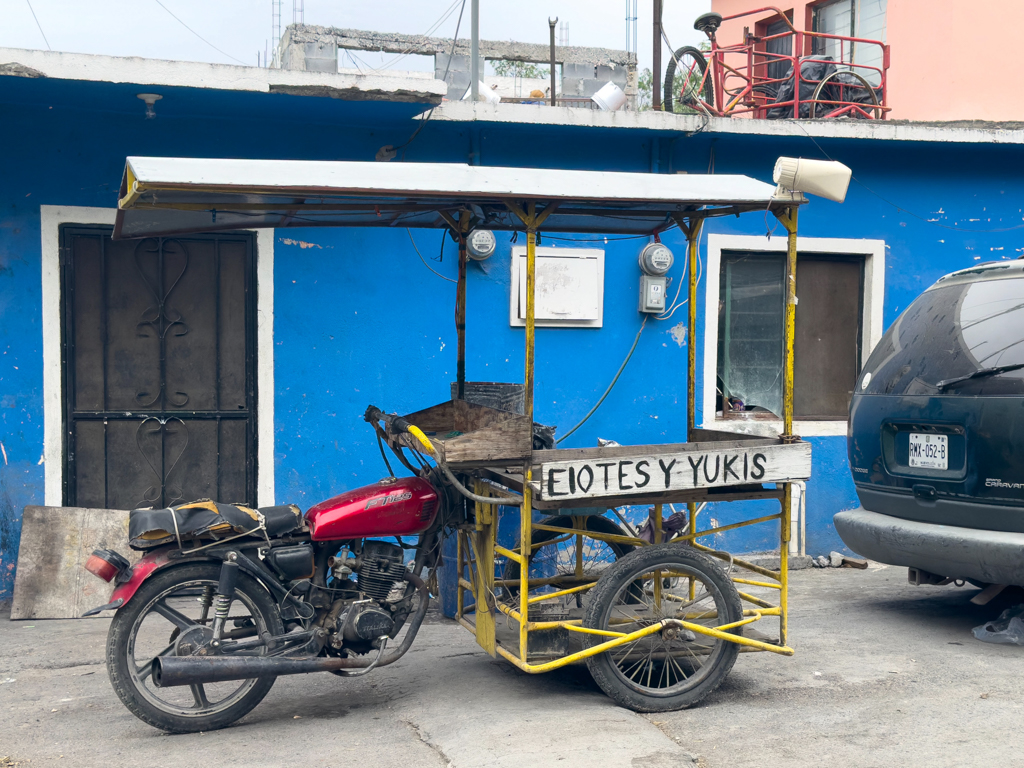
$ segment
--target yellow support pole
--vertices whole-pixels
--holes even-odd
[[[688,264],[687,364],[687,441],[691,441],[693,431],[696,426],[696,381],[697,285],[698,279],[699,237],[703,221],[695,221],[692,217],[684,230],[687,236]],[[697,505],[693,501],[687,504],[689,521],[689,535],[695,534],[697,529]],[[692,601],[695,596],[695,584],[692,577],[689,581],[689,597]]]
[[[784,329],[784,342],[785,346],[783,380],[783,402],[784,440],[791,440],[793,435],[793,419],[795,321],[795,316],[797,303],[796,284],[797,256],[797,209],[791,208],[785,216],[779,218],[788,231],[787,257],[785,274],[786,294]]]
[[[661,504],[655,504],[652,511],[653,525],[653,544],[657,545],[663,542],[663,508]],[[653,597],[656,611],[660,610],[662,594],[662,579],[660,569],[653,572]]]
[[[476,638],[478,645],[495,658],[496,652],[494,601],[494,558],[492,528],[494,524],[494,505],[476,502],[476,521],[473,548],[476,554],[475,585],[474,589],[476,606]],[[489,486],[480,480],[474,480],[474,492],[478,495],[485,496],[489,495]]]
[[[786,292],[785,322],[784,331],[785,348],[783,380],[783,442],[792,442],[798,439],[793,433],[794,407],[794,372],[795,316],[797,304],[796,282],[797,260],[797,208],[788,209],[785,215],[779,217],[787,230],[787,256],[785,276]],[[788,553],[791,531],[792,483],[785,483],[780,524],[780,644],[785,647],[788,643]]]
[[[531,201],[528,208],[527,235],[527,253],[525,343],[524,414],[532,424],[534,417],[534,357],[535,335],[536,222],[536,203]],[[528,458],[524,463],[523,503],[521,509],[520,551],[523,555],[524,561],[520,568],[520,620],[520,657],[525,663],[528,653],[529,555],[532,551],[532,458]]]
[[[464,572],[463,549],[463,532],[457,529],[456,534],[457,554],[456,552],[457,574],[457,607],[456,616],[461,620],[464,613]]]
[[[690,219],[688,227],[684,230],[687,234],[688,262],[688,302],[687,337],[687,440],[691,440],[690,435],[696,426],[696,332],[697,319],[698,243],[702,222]]]

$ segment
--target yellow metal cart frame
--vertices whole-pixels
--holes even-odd
[[[388,440],[429,453],[473,487],[474,519],[457,531],[457,620],[474,634],[481,648],[532,674],[557,669],[673,627],[750,650],[793,655],[788,639],[788,584],[793,482],[810,477],[810,447],[793,434],[794,342],[796,300],[797,211],[804,197],[742,176],[663,175],[475,167],[454,165],[128,158],[114,237],[136,237],[255,227],[373,226],[447,229],[460,246],[456,306],[458,342],[457,395],[450,401],[404,418],[421,428]],[[568,499],[554,492],[555,474],[601,449],[533,450],[537,252],[538,231],[652,235],[677,225],[686,236],[688,257],[687,441],[678,445],[621,447],[600,455],[682,455],[688,450],[742,450],[742,436],[696,428],[698,240],[706,219],[746,213],[773,214],[786,229],[783,396],[782,435],[748,443],[778,459],[774,474],[762,472],[760,486],[744,482],[699,483],[695,470],[691,487],[670,487],[667,470],[664,492],[595,494]],[[739,620],[712,628],[683,617],[665,618],[631,632],[586,627],[579,618],[547,620],[536,615],[544,603],[589,591],[598,581],[583,572],[584,538],[632,547],[648,546],[641,538],[534,522],[534,510],[560,509],[571,516],[574,507],[650,505],[654,544],[681,543],[744,569],[751,576],[733,577],[744,606]],[[467,237],[476,228],[526,232],[525,416],[501,422],[489,411],[490,426],[468,435],[437,426],[431,438],[427,422],[451,425],[465,409]],[[701,545],[699,539],[742,527],[779,521],[779,570],[771,570]],[[576,540],[573,574],[531,579],[529,565],[533,550],[552,541],[535,542],[535,531]],[[698,530],[700,503],[772,498],[781,505],[778,513]],[[585,648],[533,662],[530,656],[530,637],[551,629],[583,637]],[[518,549],[502,546],[498,540],[498,511],[510,503],[521,508]],[[663,527],[663,504],[686,503],[689,526],[670,539]],[[754,639],[735,631],[770,617],[779,618],[778,638]],[[519,565],[516,584],[495,576],[496,557]],[[512,642],[498,640],[498,618],[518,627]],[[769,600],[751,593],[759,589],[779,596]]]
[[[648,546],[647,540],[532,522],[534,491],[532,458],[522,466],[525,483],[511,483],[512,490],[521,490],[523,497],[520,518],[520,549],[513,550],[497,545],[497,505],[475,501],[475,525],[458,531],[457,554],[457,620],[474,634],[479,645],[492,656],[500,656],[528,673],[541,673],[575,663],[664,629],[660,623],[630,633],[614,632],[583,627],[581,619],[542,621],[530,620],[531,606],[591,589],[597,580],[536,595],[535,588],[559,585],[559,577],[530,579],[527,551],[534,552],[533,531],[538,530],[576,537],[574,577],[565,581],[583,581],[584,537],[633,546]],[[793,483],[785,481],[778,490],[713,497],[717,501],[778,497],[781,507],[779,513],[697,531],[699,501],[707,501],[709,497],[680,494],[666,499],[686,501],[689,514],[688,532],[668,539],[663,529],[663,502],[652,504],[653,543],[684,543],[713,556],[722,557],[721,553],[696,541],[700,538],[755,524],[780,521],[780,569],[774,571],[732,556],[731,563],[771,581],[734,577],[734,583],[779,591],[778,601],[773,603],[739,589],[740,596],[746,605],[742,620],[713,628],[686,621],[679,622],[683,628],[708,637],[738,644],[745,649],[791,655],[795,652],[788,644],[788,585]],[[784,321],[783,418],[783,444],[799,440],[793,434],[793,356],[795,334],[797,209],[795,205],[773,212],[786,229],[788,241],[785,275],[787,290]],[[527,292],[525,370],[526,416],[533,419],[536,247],[536,234],[546,218],[532,202],[527,210],[511,206],[527,231]],[[535,665],[527,660],[531,632],[553,629],[609,638],[586,649]],[[706,217],[695,211],[675,218],[680,229],[686,234],[688,253],[688,339],[696,339],[697,307],[697,251],[700,231]],[[495,554],[519,564],[518,598],[513,605],[495,599],[495,587],[503,585],[495,580]],[[779,643],[749,639],[729,631],[770,616],[779,617]],[[696,345],[690,342],[687,349],[687,420],[689,436],[696,432]],[[509,649],[496,641],[496,617],[500,612],[519,624],[518,648]],[[486,479],[509,483],[510,477],[484,471]],[[486,497],[490,486],[477,480],[474,491]],[[467,612],[466,593],[473,594],[473,608]]]

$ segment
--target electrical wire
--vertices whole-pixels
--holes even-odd
[[[424,265],[432,272],[443,279],[456,284],[458,281],[441,274],[435,270],[429,265],[420,252],[415,242],[411,233],[411,229],[406,228],[409,238],[416,253]]]
[[[159,0],[153,0],[185,28],[202,41],[221,54],[244,66],[248,66],[246,63],[220,49],[204,38],[200,35],[177,16]]]
[[[28,6],[38,28],[42,36],[47,47],[47,51],[53,51],[51,47],[40,23],[31,4],[31,0],[25,0]]]
[[[422,33],[421,37],[428,37],[440,27],[452,14],[455,8],[462,0],[456,0],[443,12],[441,17],[430,26],[426,32]],[[378,71],[389,68],[399,61],[408,56],[416,46],[413,45],[396,55],[396,57],[384,63],[379,67],[373,69],[373,71]]]
[[[462,0],[459,15],[455,32],[452,42],[452,47],[449,53],[448,60],[444,74],[441,78],[442,82],[447,82],[447,78],[458,39],[458,34],[461,27],[461,22],[464,12],[466,0]],[[396,152],[399,150],[403,150],[414,141],[430,119],[437,106],[431,108],[421,120],[419,124],[410,137],[402,144],[395,147],[390,147],[391,151]],[[389,147],[382,147],[383,150]],[[404,160],[404,151],[402,160]]]
[[[645,315],[644,319],[629,351],[608,387],[597,402],[579,423],[578,423],[563,436],[556,440],[556,444],[560,443],[566,439],[582,426],[596,411],[600,407],[615,385],[632,356],[637,346],[646,324],[649,315]]]
[[[659,315],[654,316],[656,320],[666,320],[672,317],[678,309],[688,303],[688,297],[677,304],[678,296],[685,281],[681,278],[671,305],[666,311]],[[703,263],[700,257],[700,253],[701,241],[705,233],[704,225],[701,225],[696,251],[697,265],[698,266],[696,283],[699,284],[703,274]],[[687,249],[687,256],[683,263],[684,274],[688,274],[688,269],[689,249]]]

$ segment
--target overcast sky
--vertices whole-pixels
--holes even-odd
[[[43,32],[52,50],[101,54],[253,65],[271,43],[271,0],[149,0],[30,0],[40,26],[34,21],[28,0],[0,0],[0,47],[46,49]],[[481,0],[481,38],[547,43],[549,15],[569,24],[569,44],[625,49],[627,0]],[[453,7],[454,0],[304,0],[306,23],[359,29],[424,34]],[[693,19],[710,9],[710,0],[665,0],[665,31],[674,46],[698,43],[704,36],[692,30]],[[652,46],[652,0],[639,0],[639,60],[641,68],[650,66]],[[449,37],[455,32],[459,6],[433,33]],[[372,68],[395,57],[360,54]],[[292,21],[292,0],[282,0],[284,26]],[[469,0],[459,37],[468,37]],[[420,68],[407,60],[394,68]],[[171,13],[194,31],[190,32]]]

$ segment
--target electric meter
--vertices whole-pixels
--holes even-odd
[[[492,256],[496,249],[496,239],[493,233],[489,230],[477,229],[470,232],[467,238],[467,249],[469,257],[475,260],[482,261]]]
[[[641,252],[639,259],[640,267],[645,274],[651,276],[660,276],[666,274],[673,265],[674,257],[670,249],[660,243],[649,243]]]

